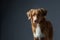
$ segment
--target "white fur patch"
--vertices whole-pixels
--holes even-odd
[[[34,17],[33,15],[33,22],[34,24],[36,19],[37,20],[36,14]]]
[[[39,38],[44,37],[44,34],[42,34],[41,29],[39,25],[40,24],[37,24],[36,31],[36,33],[33,33],[33,34],[35,38]]]

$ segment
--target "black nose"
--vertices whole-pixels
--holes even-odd
[[[36,23],[39,21],[35,20]]]

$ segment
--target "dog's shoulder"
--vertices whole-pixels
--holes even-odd
[[[52,25],[52,22],[48,20],[45,22],[49,25]]]
[[[48,20],[49,21],[46,21],[47,24],[50,30],[51,29],[53,28],[52,22]]]

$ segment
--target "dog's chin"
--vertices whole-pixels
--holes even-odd
[[[34,23],[40,23],[38,21]]]

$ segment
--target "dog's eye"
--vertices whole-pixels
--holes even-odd
[[[36,15],[31,15],[34,16]]]
[[[35,16],[35,12],[34,14],[31,16]]]
[[[37,15],[40,16],[40,14]]]

